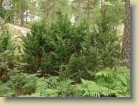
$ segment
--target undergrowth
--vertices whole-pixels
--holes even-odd
[[[81,83],[76,83],[71,79],[60,80],[59,76],[52,76],[45,78],[43,77],[39,78],[35,76],[37,75],[32,74],[28,74],[20,73],[10,77],[10,80],[6,83],[0,82],[0,96],[21,96],[38,97],[42,96],[43,97],[129,97],[130,95],[130,88],[129,69],[128,69],[125,67],[112,68],[114,69],[106,68],[102,70],[101,70],[92,75],[92,77],[95,77],[94,80],[86,80],[81,78]]]

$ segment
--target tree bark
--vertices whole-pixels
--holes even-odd
[[[54,10],[55,4],[55,0],[51,1],[53,2],[52,9],[52,23],[54,19]]]
[[[90,0],[87,0],[87,17],[89,20],[90,12]]]
[[[20,24],[22,28],[24,25],[24,0],[20,0],[20,10],[21,8],[20,15],[20,19],[21,21]]]
[[[45,18],[49,17],[48,16],[48,0],[45,0],[45,13],[44,11],[45,15]]]
[[[3,7],[2,6],[3,0],[0,0],[0,17],[2,17],[2,9]]]
[[[124,33],[122,45],[121,58],[123,60],[130,60],[130,0],[125,0],[125,18],[124,29]],[[123,64],[129,66],[129,64],[125,63]]]
[[[2,8],[2,6],[3,0],[0,0],[0,8]]]

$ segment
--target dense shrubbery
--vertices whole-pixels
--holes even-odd
[[[35,22],[32,26],[31,30],[31,34],[28,34],[24,39],[24,50],[25,52],[23,56],[25,61],[28,65],[26,68],[26,71],[32,73],[37,73],[35,72],[40,71],[44,74],[55,75],[59,75],[63,77],[61,78],[71,78],[78,81],[81,78],[89,79],[89,75],[88,71],[98,70],[105,67],[113,67],[118,64],[117,62],[119,58],[120,48],[117,35],[116,36],[116,32],[115,28],[114,30],[110,29],[111,25],[106,27],[107,23],[103,23],[103,19],[97,24],[98,28],[98,33],[97,31],[89,32],[88,26],[85,21],[78,23],[72,24],[69,19],[67,15],[63,15],[60,11],[57,14],[57,20],[49,25],[43,23],[45,22]],[[102,26],[104,27],[99,27]],[[103,30],[106,29],[108,30]]]
[[[56,20],[49,24],[43,21],[34,22],[31,26],[31,33],[28,33],[27,36],[23,37],[24,52],[21,57],[17,57],[13,54],[12,50],[14,50],[8,42],[10,37],[8,32],[4,32],[0,38],[0,73],[2,73],[0,77],[2,80],[0,80],[0,96],[30,96],[65,97],[125,97],[130,96],[130,80],[129,69],[125,67],[120,65],[120,47],[119,36],[117,36],[117,30],[111,22],[107,20],[107,18],[102,15],[96,23],[93,30],[90,29],[89,25],[86,20],[76,21],[74,24],[70,22],[69,16],[59,11],[57,13]],[[3,80],[4,76],[2,75],[7,75],[7,80]],[[6,70],[6,74],[2,70]],[[14,66],[10,67],[10,64]]]

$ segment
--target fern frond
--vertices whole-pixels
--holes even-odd
[[[106,68],[100,71],[95,74],[95,78],[102,76],[107,77],[112,77],[113,76],[112,71],[113,73],[113,70],[109,68]]]

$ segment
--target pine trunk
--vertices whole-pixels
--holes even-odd
[[[130,0],[125,0],[125,18],[124,29],[124,33],[122,45],[121,59],[124,60],[129,60],[130,58]],[[123,64],[129,66],[129,64],[125,63]]]
[[[20,22],[22,28],[24,25],[24,0],[20,0],[20,7],[21,5],[20,10],[21,8],[20,16],[21,24]]]
[[[48,0],[45,0],[45,17],[48,18]]]
[[[2,6],[3,0],[0,0],[0,17],[2,17]]]
[[[87,0],[87,17],[89,20],[90,12],[90,0]]]

